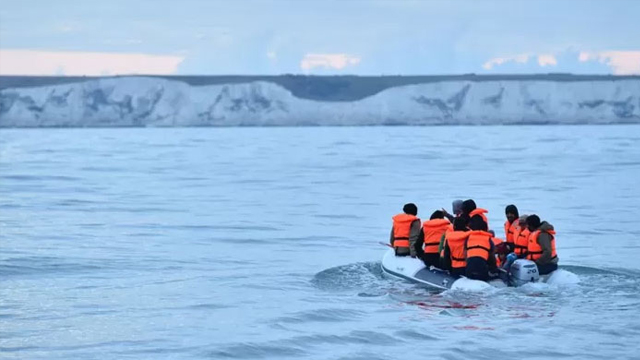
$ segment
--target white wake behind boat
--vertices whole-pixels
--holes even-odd
[[[384,275],[407,280],[426,285],[430,287],[442,290],[451,289],[456,281],[472,281],[464,277],[459,278],[450,274],[446,271],[433,267],[427,268],[423,262],[419,259],[406,256],[395,256],[394,249],[389,249],[383,256],[381,267]],[[512,286],[520,286],[530,282],[536,282],[540,281],[540,277],[537,267],[533,261],[522,259],[517,259],[511,266],[509,272],[503,272],[499,279],[493,280],[487,283],[497,287]]]

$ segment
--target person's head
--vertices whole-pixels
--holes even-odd
[[[472,230],[476,230],[487,231],[488,227],[487,224],[480,215],[475,215],[469,219],[469,228]]]
[[[430,220],[437,219],[444,219],[444,213],[440,210],[435,210],[430,217]]]
[[[525,228],[527,224],[526,225],[526,220],[528,216],[529,215],[523,214],[525,215],[521,215],[518,220],[520,227],[524,229]]]
[[[495,246],[495,251],[501,258],[502,259],[508,254],[511,252],[510,246],[510,243],[505,242],[501,242]]]
[[[462,212],[462,207],[463,201],[461,200],[456,200],[452,202],[452,208],[453,214],[457,216],[461,214]]]
[[[458,217],[454,219],[453,225],[454,231],[468,231],[467,226],[468,218]]]
[[[526,221],[527,225],[527,228],[532,232],[534,231],[540,226],[541,222],[540,218],[536,215],[535,214],[527,217]]]
[[[462,202],[462,213],[467,214],[468,214],[477,208],[476,204],[473,199],[469,199]]]
[[[505,209],[505,214],[507,219],[509,223],[513,223],[519,217],[519,213],[517,207],[514,205],[508,205]]]
[[[417,216],[418,212],[418,209],[416,205],[412,203],[408,203],[404,205],[403,208],[404,213],[412,215]]]

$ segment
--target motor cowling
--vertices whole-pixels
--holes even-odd
[[[509,285],[514,286],[520,286],[530,282],[535,282],[539,281],[540,277],[536,264],[532,261],[524,259],[517,259],[511,266],[509,270]]]

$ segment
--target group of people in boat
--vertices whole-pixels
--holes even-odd
[[[516,258],[528,259],[535,262],[541,275],[548,274],[557,269],[558,263],[555,242],[555,232],[553,226],[536,215],[520,215],[515,205],[509,205],[505,208],[504,239],[496,237],[495,232],[489,228],[487,216],[488,211],[477,207],[473,199],[453,201],[453,214],[448,213],[445,209],[434,211],[428,220],[422,221],[417,217],[418,209],[414,203],[404,204],[403,213],[393,216],[393,225],[390,236],[390,244],[395,250],[396,256],[408,256],[421,259],[427,267],[433,266],[448,271],[454,275],[485,281],[489,280],[502,269],[507,269]]]

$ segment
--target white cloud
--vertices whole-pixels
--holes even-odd
[[[518,55],[506,57],[501,57],[493,58],[489,60],[483,64],[483,68],[490,71],[493,67],[501,65],[508,62],[527,63],[531,54],[527,53],[523,53]]]
[[[597,61],[605,64],[612,68],[614,74],[619,75],[640,74],[640,51],[604,51],[600,52],[581,52],[578,59],[582,62],[593,61]]]
[[[538,63],[541,67],[550,66],[555,66],[557,65],[557,61],[556,57],[552,54],[542,54],[537,56],[538,62]]]
[[[109,75],[132,74],[171,74],[175,72],[179,64],[184,60],[184,56],[119,53],[81,52],[48,51],[32,50],[6,50],[0,50],[0,75]]]
[[[578,54],[578,61],[583,62],[596,61],[610,67],[613,74],[619,75],[640,74],[640,51],[622,51],[608,50],[604,51],[591,52],[583,51]],[[496,67],[510,62],[527,63],[530,57],[537,58],[537,63],[540,67],[551,66],[558,66],[557,55],[564,53],[561,51],[557,53],[538,54],[528,53],[513,56],[492,58],[483,64],[483,69],[490,70]]]
[[[267,58],[269,58],[271,60],[276,60],[277,58],[277,53],[274,51],[270,51],[266,53]]]
[[[306,71],[319,67],[327,69],[336,69],[341,70],[348,66],[354,66],[360,63],[361,58],[356,56],[345,54],[313,54],[309,53],[304,56],[300,63],[300,68]]]

